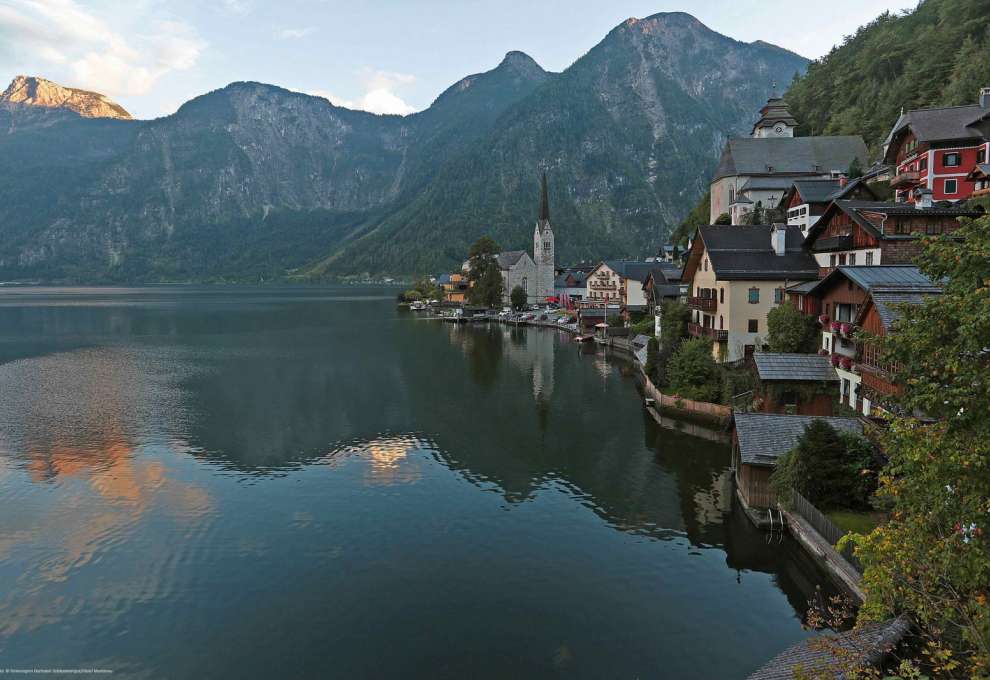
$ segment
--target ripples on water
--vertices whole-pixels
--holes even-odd
[[[741,677],[803,634],[798,619],[816,578],[790,544],[770,545],[734,511],[725,446],[659,428],[640,410],[634,381],[621,375],[615,362],[552,331],[443,325],[395,315],[391,293],[345,289],[177,289],[2,291],[0,304],[0,667],[113,668],[119,677],[485,677],[566,675],[580,677]]]

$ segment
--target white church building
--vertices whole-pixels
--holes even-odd
[[[518,286],[526,290],[528,304],[544,304],[554,293],[555,269],[555,249],[554,236],[550,221],[547,180],[544,172],[541,184],[541,199],[539,217],[534,228],[532,257],[525,251],[508,251],[497,254],[497,261],[503,278],[503,302],[508,306],[512,290]]]

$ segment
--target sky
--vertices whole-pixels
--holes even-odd
[[[17,74],[41,76],[64,85],[98,91],[111,97],[140,119],[172,114],[186,100],[236,81],[254,80],[326,97],[336,104],[381,113],[408,114],[428,107],[443,90],[466,75],[493,69],[508,51],[521,49],[550,71],[563,71],[625,19],[669,11],[688,11],[712,29],[742,41],[766,40],[813,59],[825,54],[845,37],[883,12],[914,8],[917,0],[831,0],[827,2],[768,2],[764,0],[531,0],[280,0],[0,0],[0,89]]]

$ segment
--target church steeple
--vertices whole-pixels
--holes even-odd
[[[546,172],[543,171],[541,183],[541,194],[540,203],[539,222],[541,226],[550,221],[547,181]]]

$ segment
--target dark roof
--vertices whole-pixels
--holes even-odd
[[[500,253],[496,256],[497,263],[501,269],[507,269],[515,265],[527,252],[520,250],[518,251],[508,251]]]
[[[802,283],[793,285],[788,287],[786,291],[801,294],[806,294],[816,286],[820,282],[817,280],[810,280]]]
[[[438,283],[441,284],[450,283],[451,281],[451,275],[449,274],[441,274],[437,279]]]
[[[752,177],[746,180],[737,191],[743,193],[753,190],[776,190],[789,188],[794,181],[792,177],[764,176]]]
[[[774,353],[756,352],[754,356],[754,361],[760,381],[839,381],[838,376],[828,357],[815,354],[781,353]]]
[[[564,288],[568,287],[567,278],[571,276],[574,280],[574,287],[584,287],[587,279],[587,273],[580,271],[566,271],[556,277],[555,282],[555,288]]]
[[[982,133],[972,126],[990,111],[975,104],[962,106],[931,108],[911,110],[900,115],[884,142],[884,146],[889,145],[897,134],[909,127],[919,142],[931,142],[982,137]]]
[[[866,146],[861,136],[820,136],[816,137],[740,138],[730,139],[724,149],[713,180],[735,175],[818,175],[836,170],[845,171],[856,157],[864,164],[869,160]]]
[[[889,289],[877,290],[872,293],[871,297],[885,330],[889,330],[894,321],[901,317],[901,312],[897,309],[897,305],[922,305],[927,297],[941,294],[941,289],[935,288],[925,291]]]
[[[969,179],[979,176],[990,176],[990,164],[977,164],[966,178]]]
[[[624,278],[631,279],[641,282],[645,282],[650,273],[654,271],[658,271],[662,273],[662,269],[660,263],[654,262],[617,260],[608,260],[603,263]]]
[[[839,179],[806,179],[792,180],[793,187],[806,203],[825,203],[842,198],[850,194],[858,188],[864,188],[873,196],[872,189],[860,178],[849,180],[843,188]]]
[[[681,265],[670,262],[656,262],[655,265],[660,270],[667,281],[670,282],[680,281],[683,274],[683,266]]]
[[[803,641],[783,651],[754,673],[747,680],[794,680],[795,670],[799,669],[803,677],[819,677],[828,676],[840,680],[847,678],[849,673],[869,667],[877,667],[910,630],[910,624],[906,616],[886,621],[863,625],[852,630],[835,634],[830,633]]]
[[[945,206],[935,206],[928,208],[918,208],[913,204],[844,199],[832,201],[825,213],[809,230],[807,238],[809,245],[813,244],[817,248],[816,236],[824,229],[828,222],[827,215],[834,210],[840,210],[848,215],[857,224],[873,236],[883,239],[910,239],[917,237],[913,235],[893,235],[881,233],[879,226],[870,220],[864,213],[880,213],[888,216],[895,215],[942,217],[980,217],[983,213],[963,205]]]
[[[752,465],[773,466],[779,458],[796,447],[808,424],[815,420],[824,420],[838,430],[862,435],[863,429],[861,421],[851,418],[790,415],[759,413],[735,413],[734,417],[736,434],[739,446],[740,458],[743,463]]]
[[[941,286],[929,278],[915,265],[865,265],[861,266],[839,266],[808,290],[807,294],[814,294],[826,290],[841,278],[850,280],[862,289],[869,293],[881,290],[895,290],[907,293],[928,294],[941,292]]]
[[[804,280],[818,278],[818,266],[812,256],[802,248],[803,236],[799,227],[786,227],[784,255],[775,255],[771,245],[771,225],[740,226],[736,225],[707,225],[699,228],[699,233],[717,277],[723,280],[763,280],[786,279]]]

